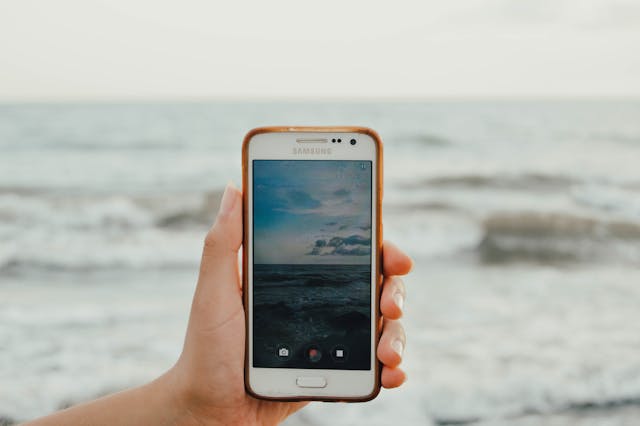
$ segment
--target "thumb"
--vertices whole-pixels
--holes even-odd
[[[242,242],[242,199],[240,191],[230,182],[224,191],[215,223],[206,236],[205,240],[198,281],[194,299],[194,308],[206,317],[205,323],[210,327],[220,324],[237,314],[242,307],[242,303],[238,264],[238,251]]]

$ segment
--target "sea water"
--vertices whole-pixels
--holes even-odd
[[[408,294],[404,322],[408,337],[404,366],[410,380],[400,389],[382,392],[379,398],[368,404],[312,404],[286,422],[290,425],[390,424],[557,425],[635,425],[640,410],[640,101],[562,101],[322,102],[216,102],[125,104],[0,104],[0,415],[19,422],[74,403],[150,380],[171,366],[180,353],[204,235],[214,218],[220,192],[230,178],[240,183],[240,144],[247,129],[262,125],[357,124],[377,129],[385,142],[384,234],[413,256],[416,267],[405,280]]]
[[[330,369],[365,370],[371,369],[371,264],[344,265],[300,264],[255,264],[253,271],[253,330],[254,336],[253,365],[259,367],[318,368]],[[318,361],[309,361],[307,352],[309,347],[317,347],[322,352]],[[285,359],[277,359],[278,345],[285,345],[292,353]],[[333,351],[338,347],[345,351],[345,358],[336,360]]]

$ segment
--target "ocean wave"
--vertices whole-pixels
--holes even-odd
[[[82,196],[55,196],[37,197],[6,194],[0,197],[0,218],[5,226],[11,226],[22,230],[27,229],[51,227],[58,229],[88,229],[139,228],[148,226],[153,222],[151,213],[136,203],[131,197],[123,196],[90,197]]]
[[[148,259],[144,260],[138,259],[106,259],[102,260],[98,259],[75,261],[68,259],[27,259],[16,257],[14,258],[3,259],[0,263],[0,275],[17,275],[25,272],[34,273],[40,272],[41,273],[90,272],[120,270],[141,270],[145,269],[164,270],[194,268],[198,262],[162,259],[152,260]]]
[[[185,194],[133,195],[118,194],[110,195],[62,194],[0,193],[0,238],[4,242],[0,246],[0,274],[16,274],[32,271],[61,272],[117,269],[176,268],[191,267],[197,263],[204,233],[213,220],[222,191],[211,191],[206,193]]]
[[[640,189],[640,184],[630,182],[626,182],[619,185],[601,184],[591,184],[578,186],[571,191],[572,198],[576,204],[611,215],[615,215],[626,218],[640,218],[640,198],[637,191]]]
[[[456,211],[463,211],[463,208],[452,203],[442,201],[434,200],[419,201],[417,202],[405,200],[404,202],[392,203],[385,203],[385,212],[402,213],[408,210],[419,211],[447,211],[451,212]]]
[[[18,420],[14,419],[11,417],[7,415],[4,415],[0,414],[0,426],[9,426],[14,425],[19,423]]]
[[[5,226],[13,226],[18,228],[54,226],[58,229],[68,229],[101,230],[118,228],[131,229],[154,226],[162,228],[182,228],[193,225],[199,226],[212,224],[223,191],[217,190],[193,194],[162,194],[154,195],[116,194],[91,195],[83,194],[53,193],[35,188],[0,188],[0,218]]]
[[[566,409],[568,411],[581,411],[604,410],[609,410],[614,408],[630,406],[636,406],[640,407],[640,395],[623,398],[598,400],[588,400],[569,404]]]
[[[425,187],[455,188],[456,187],[476,189],[497,189],[520,190],[543,191],[556,191],[565,190],[580,182],[571,176],[537,173],[523,173],[514,175],[506,174],[476,174],[454,175],[430,177],[417,183],[408,185],[421,188]]]
[[[483,426],[527,426],[543,424],[564,425],[571,425],[576,426],[583,425],[588,426],[598,424],[619,424],[623,425],[636,424],[631,419],[636,420],[640,414],[640,397],[638,398],[626,398],[600,401],[596,400],[578,404],[570,404],[565,407],[560,407],[556,409],[544,410],[525,408],[520,412],[503,416],[455,417],[437,417],[433,419],[433,423],[438,426],[460,426],[464,425]],[[608,421],[613,416],[618,419],[622,418],[630,420],[621,423]]]
[[[136,229],[134,233],[126,229],[114,230],[103,232],[87,232],[83,230],[70,231],[64,229],[54,232],[46,228],[16,234],[12,237],[9,244],[0,245],[0,275],[11,275],[35,272],[83,272],[107,270],[166,269],[196,267],[201,253],[203,234],[198,230],[175,232],[154,228]]]
[[[640,224],[633,222],[607,220],[562,213],[519,212],[521,213],[495,213],[486,218],[483,223],[484,235],[476,249],[482,260],[491,263],[498,263],[519,260],[530,260],[548,262],[591,260],[614,260],[635,262],[640,261]]]
[[[222,190],[208,192],[203,195],[201,204],[194,206],[187,206],[177,211],[167,213],[159,216],[155,221],[156,226],[171,228],[179,228],[191,225],[208,225],[212,224],[222,196]]]
[[[601,239],[611,237],[625,239],[640,239],[640,224],[636,223],[611,220],[607,220],[562,213],[519,212],[521,213],[497,213],[484,220],[485,231],[490,234],[502,234],[520,235],[528,237],[542,237],[547,236],[581,238],[585,237]]]
[[[6,186],[0,185],[0,196],[7,194],[16,195],[21,195],[32,196],[36,195],[45,194],[51,190],[44,187],[24,186]]]
[[[583,424],[580,420],[585,418],[592,420],[585,425],[601,424],[594,419],[601,416],[605,419],[615,412],[630,409],[635,418],[640,410],[640,396],[627,398],[599,400],[595,399],[577,403],[571,403],[547,410],[524,407],[521,411],[502,416],[437,417],[433,419],[434,424],[440,426],[448,426],[471,425],[478,426],[501,425],[521,425],[546,424],[551,421],[558,420],[551,424],[564,425],[578,425]]]

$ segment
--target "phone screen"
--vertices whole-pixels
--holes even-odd
[[[252,160],[253,244],[253,367],[284,368],[366,370],[371,369],[372,168],[372,161],[334,160]]]

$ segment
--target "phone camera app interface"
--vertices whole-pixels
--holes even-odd
[[[371,290],[372,163],[368,161],[322,160],[253,160],[253,366],[267,368],[302,368],[367,370],[371,368]]]

